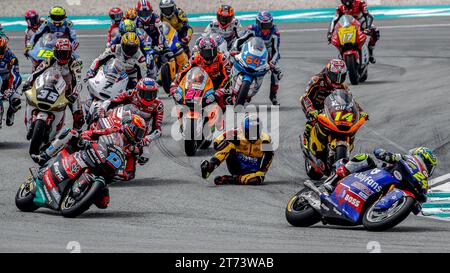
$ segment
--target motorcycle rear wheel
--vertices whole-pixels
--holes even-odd
[[[345,59],[346,64],[349,74],[350,81],[352,84],[353,85],[358,85],[359,83],[358,65],[353,55],[348,55]]]
[[[362,222],[365,228],[370,231],[384,231],[393,228],[407,218],[413,209],[416,201],[412,197],[406,196],[401,199],[398,202],[394,203],[395,207],[391,207],[386,213],[389,215],[383,219],[377,220],[374,209],[375,203],[365,212],[363,217]]]
[[[29,185],[25,183],[23,183],[20,187],[16,194],[15,201],[16,207],[20,210],[24,212],[32,212],[38,209],[39,208],[33,201],[35,196],[34,195],[29,189]]]
[[[46,124],[44,120],[39,119],[37,120],[36,120],[33,128],[33,132],[30,144],[29,152],[30,156],[32,154],[36,155],[40,154],[42,144],[43,144],[47,125]]]
[[[304,188],[291,198],[286,207],[285,214],[287,222],[293,226],[298,227],[308,227],[313,225],[319,222],[321,218],[320,214],[309,205],[309,203],[300,195],[312,190]]]
[[[93,203],[99,191],[104,187],[105,187],[103,183],[99,182],[94,182],[91,186],[86,189],[84,194],[80,200],[76,200],[72,196],[73,188],[69,189],[68,193],[64,197],[60,207],[61,213],[64,217],[70,218],[74,218],[80,215],[89,209]]]

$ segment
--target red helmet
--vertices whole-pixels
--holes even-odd
[[[28,10],[25,15],[25,19],[27,23],[28,27],[35,28],[39,27],[40,25],[40,19],[39,15],[36,10]]]
[[[54,56],[59,64],[67,64],[70,60],[72,56],[72,46],[70,42],[67,38],[59,38],[61,39],[57,39],[54,48]]]
[[[155,80],[147,77],[148,78],[143,78],[137,83],[136,88],[141,104],[145,105],[146,106],[150,106],[154,101],[157,97],[158,88],[157,84]]]
[[[199,49],[200,55],[206,62],[210,64],[210,63],[214,62],[218,54],[218,47],[216,42],[213,38],[209,37],[204,37],[199,43]]]
[[[7,49],[8,41],[6,38],[0,36],[0,58],[3,58],[4,54],[5,54]]]
[[[121,21],[124,16],[124,14],[122,10],[118,7],[114,7],[109,10],[109,16],[114,23],[117,24]]]
[[[140,20],[144,23],[149,23],[153,13],[153,9],[149,1],[145,0],[140,0],[136,6],[136,8],[139,21]]]
[[[232,22],[234,18],[234,8],[228,5],[221,5],[218,10],[217,13],[217,19],[219,24],[221,28],[227,28]]]
[[[329,84],[333,87],[338,88],[345,82],[347,74],[347,69],[346,65],[344,61],[339,59],[332,59],[327,65],[325,69],[325,75]]]

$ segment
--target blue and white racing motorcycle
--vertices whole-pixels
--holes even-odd
[[[428,187],[426,172],[417,162],[417,158],[413,156],[406,156],[391,168],[377,168],[353,174],[341,179],[332,193],[328,194],[325,190],[315,186],[311,181],[304,182],[305,187],[290,199],[286,209],[286,219],[291,225],[299,227],[308,227],[321,221],[325,224],[348,226],[362,225],[370,231],[384,231],[397,225],[407,218],[412,211],[416,216],[422,209],[422,203],[426,202],[426,195]]]
[[[236,98],[235,105],[243,105],[251,100],[252,97],[257,94],[261,86],[265,75],[270,70],[270,66],[268,63],[268,52],[264,42],[261,38],[253,37],[243,45],[241,52],[232,59],[232,80],[231,91]]]

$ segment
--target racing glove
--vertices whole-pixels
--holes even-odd
[[[319,114],[318,110],[311,110],[313,111],[309,111],[306,116],[309,121],[311,121],[316,120]]]
[[[366,112],[360,112],[361,119],[362,118],[366,118],[364,119],[369,120],[369,114]]]
[[[91,69],[89,69],[86,74],[85,82],[89,79],[94,77],[95,75],[95,71]]]

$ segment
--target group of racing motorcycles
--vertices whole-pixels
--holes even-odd
[[[51,7],[48,20],[42,20],[34,9],[26,12],[25,56],[31,60],[33,72],[24,83],[21,90],[26,98],[25,122],[30,156],[41,167],[31,167],[29,176],[16,193],[16,206],[23,211],[33,211],[42,206],[56,210],[66,217],[77,217],[94,204],[101,209],[109,205],[108,185],[115,180],[133,180],[137,164],[145,165],[150,159],[150,145],[161,136],[164,107],[157,94],[159,85],[171,97],[178,108],[178,118],[186,155],[193,156],[199,148],[208,148],[213,141],[216,152],[212,158],[201,162],[201,174],[205,180],[225,160],[230,174],[218,176],[213,180],[216,185],[232,184],[257,185],[262,183],[275,155],[271,145],[271,137],[263,131],[263,124],[257,114],[249,113],[243,118],[242,125],[212,137],[215,130],[224,130],[223,121],[219,117],[232,105],[236,107],[248,105],[259,90],[265,75],[271,73],[270,102],[278,106],[277,94],[283,74],[279,64],[280,33],[268,11],[258,13],[255,24],[243,30],[230,5],[220,5],[216,16],[190,50],[193,29],[189,26],[186,13],[171,0],[160,0],[158,16],[148,0],[140,0],[136,6],[125,11],[117,7],[111,8],[109,14],[111,21],[105,51],[93,61],[84,78],[81,74],[82,62],[76,51],[78,47],[76,35],[63,7]],[[360,154],[350,157],[357,131],[369,117],[354,99],[345,82],[348,74],[353,86],[368,79],[368,64],[376,62],[373,51],[379,36],[365,2],[360,0],[342,0],[328,31],[328,41],[339,50],[339,58],[331,60],[319,74],[313,76],[300,102],[307,119],[304,133],[300,137],[307,175],[314,180],[329,177],[322,183],[305,182],[305,187],[290,199],[286,209],[286,218],[293,226],[309,226],[321,221],[325,224],[352,225],[363,224],[368,230],[385,230],[398,224],[412,212],[418,214],[426,197],[429,179],[437,164],[437,159],[430,149],[420,146],[406,155],[395,154],[381,149],[374,150],[375,157],[385,162],[379,168],[370,154]],[[13,126],[15,114],[20,108],[20,77],[17,59],[8,47],[8,37],[0,30],[0,116],[3,116],[3,101],[9,101],[6,119],[6,126]],[[74,128],[64,128],[66,107],[72,111]],[[88,97],[84,106],[80,101],[83,80],[87,85]]]

